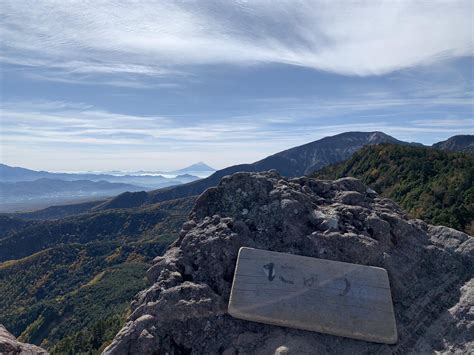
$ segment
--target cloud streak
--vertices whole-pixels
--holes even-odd
[[[90,169],[153,169],[152,162],[159,161],[159,168],[177,168],[181,165],[205,159],[209,163],[219,167],[245,162],[252,162],[278,151],[331,135],[347,131],[383,131],[400,139],[431,144],[435,136],[439,141],[455,134],[474,134],[474,118],[464,111],[459,114],[443,114],[443,107],[434,107],[424,98],[424,103],[433,111],[431,119],[412,119],[419,116],[415,113],[403,118],[403,114],[394,115],[393,106],[408,108],[409,112],[421,107],[419,99],[409,100],[391,100],[387,94],[383,95],[387,100],[373,106],[370,93],[363,99],[341,98],[314,103],[297,101],[293,107],[288,105],[291,99],[282,100],[286,110],[279,111],[275,101],[265,102],[266,106],[244,115],[235,115],[202,117],[153,115],[147,116],[118,113],[99,109],[91,105],[61,101],[4,102],[1,114],[2,160],[6,163],[46,169],[42,164],[54,164],[55,160],[61,161],[53,169],[85,170]],[[344,120],[345,115],[360,117],[357,122]],[[106,162],[95,166],[97,160]],[[385,115],[383,104],[388,111]],[[146,160],[153,155],[153,160]]]
[[[424,65],[445,59],[469,56],[473,53],[472,17],[473,3],[469,1],[440,1],[420,2],[398,1],[273,1],[267,0],[245,1],[180,1],[100,2],[78,1],[4,1],[0,32],[4,40],[2,62],[36,68],[44,68],[58,73],[51,80],[87,80],[89,74],[111,77],[158,78],[190,74],[195,66],[219,64],[236,65],[257,65],[276,63],[300,66],[344,75],[359,76],[381,75],[401,69]],[[118,80],[102,81],[114,86]]]

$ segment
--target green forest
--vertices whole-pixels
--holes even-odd
[[[347,161],[326,168],[316,173],[315,177],[326,179],[335,179],[350,176],[358,178],[383,196],[393,199],[414,218],[422,219],[431,224],[447,226],[464,231],[470,235],[474,235],[474,156],[467,153],[460,153],[448,152],[426,147],[399,145],[382,144],[374,146],[367,146],[356,153]]]
[[[5,233],[0,237],[0,262],[0,286],[0,324],[4,324],[21,341],[38,344],[47,349],[53,354],[100,354],[123,325],[128,314],[130,302],[136,294],[147,286],[145,273],[153,258],[163,253],[166,248],[176,237],[193,203],[192,199],[168,202],[136,209],[117,209],[85,214],[58,220],[17,224],[15,220],[3,221]],[[16,259],[7,260],[7,250],[11,250]]]

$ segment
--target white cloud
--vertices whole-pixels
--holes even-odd
[[[2,1],[3,14],[0,29],[3,42],[3,62],[39,67],[60,72],[81,81],[91,78],[76,76],[81,74],[126,75],[148,77],[160,77],[173,75],[190,70],[189,66],[215,64],[249,65],[267,63],[283,63],[348,75],[377,75],[434,62],[444,59],[473,55],[473,3],[469,1],[298,1],[294,0],[280,1],[261,0],[251,1],[137,1],[131,2],[45,1]]]
[[[386,100],[373,105],[372,95],[355,100],[350,97],[315,102],[311,107],[312,98],[306,102],[284,99],[283,104],[287,110],[278,110],[276,101],[264,102],[269,106],[261,107],[262,111],[249,113],[245,115],[229,115],[203,118],[196,116],[145,116],[112,112],[99,109],[90,105],[60,101],[15,101],[3,103],[1,113],[0,136],[1,159],[4,163],[41,169],[60,170],[109,170],[172,169],[203,160],[219,168],[239,163],[255,161],[276,152],[331,135],[348,131],[383,131],[399,139],[430,144],[456,134],[474,134],[474,120],[467,114],[462,115],[438,113],[428,101],[392,99],[379,93],[376,97],[383,96]],[[424,103],[433,110],[433,118],[421,120],[413,118]],[[407,118],[399,111],[396,115],[391,109],[386,116],[380,108],[393,108],[393,105],[415,111]],[[356,121],[340,119],[346,115],[360,118]]]

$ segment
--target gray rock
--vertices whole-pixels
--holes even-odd
[[[364,194],[354,191],[343,191],[338,194],[337,198],[341,203],[349,205],[363,205],[365,198]]]
[[[354,191],[362,194],[367,192],[367,186],[365,185],[359,180],[355,178],[349,177],[345,177],[334,181],[332,184],[333,189],[343,191]]]
[[[319,181],[305,177],[288,180],[272,173],[238,173],[225,178],[218,187],[209,189],[199,197],[190,216],[191,225],[149,271],[149,277],[154,283],[150,288],[139,293],[132,306],[134,310],[127,323],[103,354],[304,354],[327,353],[334,354],[470,353],[474,347],[473,288],[472,273],[474,254],[474,238],[449,228],[430,226],[420,220],[412,220],[392,201],[367,192],[367,187],[356,179],[348,178],[330,182]],[[239,320],[227,315],[227,306],[238,250],[242,246],[381,267],[388,271],[400,341],[395,345],[385,345]]]
[[[48,354],[47,351],[35,345],[20,342],[10,333],[7,330],[4,326],[0,324],[0,354],[5,355],[29,355],[44,354]]]

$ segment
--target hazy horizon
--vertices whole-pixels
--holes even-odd
[[[382,131],[403,141],[414,141],[429,145],[458,134],[474,134],[473,1],[386,2],[375,5],[369,2],[270,1],[200,2],[102,2],[91,6],[84,2],[30,2],[4,1],[1,5],[4,14],[0,27],[2,34],[1,162],[9,165],[49,171],[175,170],[202,160],[217,169],[240,163],[251,163],[274,153],[328,136],[348,131]]]
[[[115,172],[126,173],[136,173],[141,171],[144,172],[157,173],[164,176],[165,174],[190,167],[191,165],[203,163],[209,166],[215,170],[219,170],[234,165],[244,163],[252,163],[259,160],[259,159],[252,161],[244,161],[233,164],[218,167],[212,166],[204,161],[197,161],[193,163],[182,165],[176,165],[175,167],[167,169],[165,168],[155,167],[148,169],[131,169],[127,167],[120,169],[121,168],[113,169],[100,169],[92,170],[94,169],[76,170],[54,170],[41,168],[41,163],[39,163],[37,168],[33,167],[16,165],[8,164],[0,160],[0,164],[5,164],[14,167],[19,167],[34,170],[45,170],[52,173],[68,173],[75,174],[92,173],[103,174]],[[425,143],[417,141],[408,141],[415,143],[420,143],[426,146],[430,146],[435,143],[445,140],[453,136],[450,135],[443,139]],[[273,154],[287,149],[297,147],[292,145],[291,147],[283,148],[278,151],[271,152],[267,155],[261,157],[261,159]],[[303,142],[303,143],[297,145],[299,146],[311,142]],[[339,132],[333,135],[341,133],[348,133],[346,132]],[[460,133],[461,135],[467,133]],[[399,137],[393,137],[397,139]]]
[[[200,176],[198,172],[206,173],[217,170],[210,166],[204,162],[197,162],[190,165],[183,166],[179,168],[172,170],[157,169],[149,170],[139,169],[141,170],[132,170],[128,169],[118,170],[47,170],[48,172],[53,173],[59,173],[82,174],[105,174],[114,175],[114,173],[135,174],[141,173],[144,175],[154,175],[168,177],[167,175],[174,177],[179,170],[191,170],[190,168],[194,165],[203,164],[207,165],[211,169],[207,170],[194,170],[196,176]],[[19,166],[9,165],[4,163],[0,161],[0,165],[3,164],[15,168],[22,168],[39,171],[45,169],[36,169],[30,168],[23,166]],[[200,174],[204,176],[208,176],[208,174]]]

